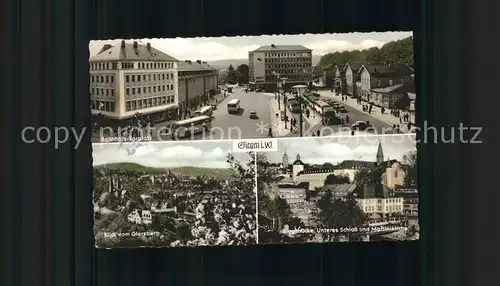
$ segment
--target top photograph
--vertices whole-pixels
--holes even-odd
[[[121,39],[90,42],[89,72],[92,119],[92,143],[112,143],[128,141],[149,141],[250,139],[276,137],[293,137],[403,134],[415,132],[415,107],[414,56],[412,32],[321,34],[204,38],[148,39]]]

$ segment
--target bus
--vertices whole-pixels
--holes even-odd
[[[211,106],[204,106],[197,110],[193,113],[193,117],[204,116],[209,116],[211,117],[213,113],[213,107]]]
[[[199,116],[179,121],[172,123],[170,127],[171,135],[173,139],[178,138],[183,138],[192,136],[192,135],[204,132],[208,132],[211,128],[211,116]]]
[[[240,100],[238,99],[234,99],[230,101],[227,106],[228,108],[228,112],[231,113],[238,113],[240,109]]]

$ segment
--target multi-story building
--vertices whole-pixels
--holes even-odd
[[[218,73],[217,69],[207,64],[207,62],[186,60],[182,62],[177,62],[178,74],[178,97],[179,105],[182,111],[189,109],[195,109],[202,104],[206,104],[216,93],[218,88]]]
[[[413,81],[411,78],[412,71],[410,67],[404,64],[382,65],[364,64],[359,71],[361,83],[361,97],[366,100],[372,102],[373,100],[372,89],[377,89],[376,94],[396,94],[396,96],[390,96],[388,99],[383,96],[377,96],[375,104],[389,108],[396,102],[399,100],[400,96],[406,94],[408,88],[403,88],[403,91],[394,93],[394,88],[399,88],[399,85],[404,86],[412,85]]]
[[[360,193],[361,196],[356,199],[360,207],[363,212],[369,215],[374,214],[384,217],[395,214],[402,214],[404,210],[403,198],[393,191],[382,184],[377,184],[373,185],[364,185]]]
[[[263,46],[253,51],[249,52],[249,77],[250,85],[254,85],[269,90],[275,90],[283,77],[287,79],[285,85],[290,86],[301,84],[309,84],[312,80],[312,50],[300,45],[270,45],[268,46]]]
[[[178,84],[177,69],[178,60],[154,48],[148,43],[144,45],[137,42],[129,43],[122,41],[117,45],[105,44],[98,54],[90,58],[90,84],[91,108],[94,115],[99,114],[99,119],[119,123],[133,117],[141,117],[146,116],[153,121],[163,121],[169,116],[177,113],[178,104],[177,91]]]
[[[358,62],[350,62],[352,63],[347,63],[344,68],[345,72],[346,94],[351,96],[353,97],[357,97],[361,95],[361,77],[359,71],[363,64]]]

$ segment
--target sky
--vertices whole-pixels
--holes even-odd
[[[144,143],[144,146],[138,147],[133,155],[129,155],[126,149],[137,145],[131,144],[111,144],[107,143],[103,144],[93,144],[93,166],[112,163],[136,163],[148,167],[169,168],[190,166],[195,167],[220,168],[229,168],[225,158],[231,151],[233,146],[230,141],[208,141],[182,142],[170,142],[160,142]],[[246,153],[233,153],[234,157],[243,164],[251,159]]]
[[[302,161],[308,164],[322,164],[326,162],[336,164],[346,160],[376,161],[377,150],[379,141],[382,145],[385,160],[390,159],[402,160],[403,155],[416,150],[415,135],[405,136],[398,135],[394,136],[370,136],[354,137],[350,136],[333,138],[316,138],[312,137],[306,138],[292,138],[278,141],[278,152],[267,152],[266,156],[270,162],[282,162],[282,155],[286,152],[291,163],[296,160],[296,155],[299,154]]]
[[[359,49],[365,49],[373,47],[379,47],[388,42],[412,36],[412,32],[390,32],[376,33],[372,33],[317,34],[287,35],[240,37],[196,38],[152,39],[140,39],[144,44],[149,42],[154,47],[180,60],[191,60],[212,61],[234,59],[244,59],[248,58],[248,52],[256,49],[264,45],[302,45],[313,50],[313,54],[320,56],[330,52],[345,51]],[[90,41],[90,56],[96,55],[104,44],[116,44],[122,40],[110,40],[108,41]],[[131,42],[133,40],[124,39]]]

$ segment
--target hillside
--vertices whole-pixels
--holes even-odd
[[[192,167],[191,166],[171,168],[165,168],[149,167],[134,163],[113,163],[109,164],[94,166],[94,168],[119,169],[126,171],[138,172],[142,172],[154,174],[166,173],[170,169],[172,173],[177,174],[189,175],[194,176],[202,175],[211,176],[217,177],[221,179],[228,179],[231,174],[230,169],[214,168]]]
[[[407,37],[407,38],[395,41],[388,42],[379,49],[378,47],[362,50],[357,50],[329,53],[321,57],[319,64],[324,67],[332,64],[336,64],[343,67],[348,62],[356,61],[359,62],[368,62],[384,64],[402,63],[405,64],[413,65],[413,37]]]

